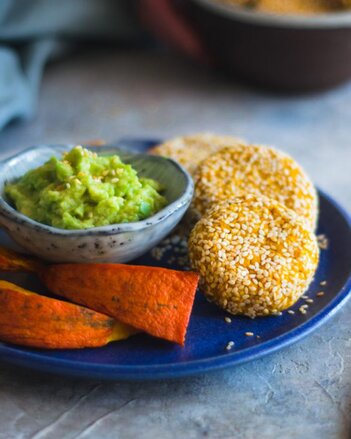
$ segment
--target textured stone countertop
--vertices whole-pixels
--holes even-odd
[[[148,439],[201,438],[226,439],[282,438],[287,439],[349,439],[351,415],[351,301],[338,315],[306,339],[286,349],[242,366],[179,381],[140,383],[100,382],[53,376],[17,368],[0,363],[0,439],[6,439],[57,439],[79,438]],[[0,134],[0,158],[36,143],[82,142],[94,138],[116,139],[127,135],[150,136],[170,136],[186,132],[211,131],[237,135],[254,142],[276,145],[294,155],[303,165],[318,185],[332,195],[351,212],[351,84],[329,92],[304,96],[290,96],[276,95],[244,87],[168,55],[135,51],[127,53],[108,52],[79,55],[50,66],[45,73],[37,114],[34,120],[13,124]]]

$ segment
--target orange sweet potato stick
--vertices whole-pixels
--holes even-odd
[[[198,282],[199,276],[192,272],[184,272],[155,267],[135,266],[119,264],[61,264],[47,266],[40,276],[49,290],[72,301],[86,306],[155,336],[183,345]]]
[[[0,340],[6,342],[33,347],[55,349],[72,349],[103,346],[110,342],[127,338],[138,331],[131,327],[104,315],[81,306],[42,296],[5,281],[0,281],[0,302],[1,306],[0,321]]]
[[[1,247],[0,248],[0,271],[9,271],[20,272],[20,271],[37,273],[41,271],[45,265],[42,261],[33,257],[21,254],[15,251]]]
[[[156,267],[135,266],[119,264],[61,264],[45,265],[39,261],[24,256],[18,253],[0,248],[0,270],[13,271],[25,271],[36,272],[53,293],[112,317],[119,321],[123,322],[157,337],[163,338],[183,345],[199,278],[195,273],[172,270]]]

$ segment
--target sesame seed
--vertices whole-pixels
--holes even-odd
[[[327,281],[325,280],[321,282],[320,283],[321,286],[325,286],[327,283]]]
[[[226,350],[231,350],[234,345],[235,345],[234,341],[229,341],[227,345],[226,346]]]
[[[314,302],[313,299],[306,299],[306,302],[309,303],[313,303]]]
[[[253,336],[254,336],[254,333],[252,332],[245,332],[245,336],[250,336],[248,337]]]
[[[322,291],[320,293],[319,291],[316,295],[319,297],[324,296],[325,293]]]
[[[302,314],[306,314],[307,312],[308,305],[302,305],[301,307],[300,305],[299,312]]]
[[[329,241],[325,234],[319,234],[321,235],[317,235],[317,240],[319,247],[321,250],[325,250],[328,249],[329,245]]]
[[[232,322],[231,318],[226,316],[227,317],[224,317],[225,322],[227,323],[231,323]]]
[[[292,315],[293,315],[296,313],[292,310],[288,310],[287,312]]]
[[[179,225],[176,230],[172,236],[167,238],[160,242],[157,246],[152,248],[150,252],[151,256],[156,260],[159,261],[166,257],[166,262],[166,263],[170,265],[175,264],[180,267],[184,270],[190,270],[190,265],[189,258],[187,253],[187,249],[184,245],[183,233],[188,233]],[[167,257],[170,254],[168,252],[172,250],[170,257]],[[177,237],[175,240],[172,238]]]

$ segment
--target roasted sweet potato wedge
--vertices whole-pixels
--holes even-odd
[[[156,267],[137,266],[118,264],[60,264],[47,266],[40,276],[49,290],[74,302],[79,303],[153,335],[183,345],[199,278],[197,274],[190,272],[172,270]]]
[[[0,270],[4,271],[17,272],[22,272],[20,271],[37,273],[41,272],[45,265],[42,261],[33,257],[25,255],[9,249],[0,246]]]
[[[119,264],[59,264],[45,265],[35,260],[31,263],[29,258],[12,251],[8,253],[0,251],[0,270],[36,272],[50,291],[71,301],[107,315],[115,319],[154,336],[178,343],[183,345],[199,278],[197,274],[190,272],[172,270],[158,267],[138,266]]]
[[[5,281],[0,281],[0,340],[24,346],[52,349],[75,349],[89,347],[98,347],[103,346],[110,342],[127,338],[138,331],[137,330],[104,315],[81,306],[42,296]]]

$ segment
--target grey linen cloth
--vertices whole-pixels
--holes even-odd
[[[131,0],[0,0],[0,130],[13,118],[29,118],[35,110],[40,82],[44,66],[48,60],[63,55],[73,46],[82,41],[125,41],[135,40],[141,36],[141,31],[138,27]]]

